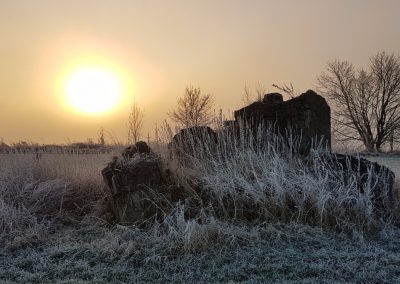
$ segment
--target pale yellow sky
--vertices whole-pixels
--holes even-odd
[[[126,124],[129,102],[135,98],[145,109],[144,137],[152,133],[156,124],[167,118],[166,113],[175,106],[177,96],[182,95],[186,85],[198,86],[215,97],[216,107],[232,111],[239,107],[245,84],[255,87],[259,82],[272,91],[272,85],[292,82],[299,93],[315,86],[316,78],[325,68],[327,61],[337,58],[351,61],[357,66],[367,65],[370,57],[379,51],[400,54],[400,1],[341,0],[337,1],[280,1],[158,0],[0,0],[0,137],[9,143],[20,140],[35,141],[41,143],[58,143],[96,138],[101,126],[122,141],[126,140]],[[80,114],[67,108],[62,101],[59,80],[72,68],[88,62],[105,65],[121,75],[126,89],[125,98],[112,112],[97,116]]]

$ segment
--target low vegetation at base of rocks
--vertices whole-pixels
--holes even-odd
[[[300,143],[292,136],[285,137],[285,143],[278,137],[244,133],[233,139],[232,133],[217,132],[204,144],[195,139],[197,134],[175,141],[185,143],[186,151],[175,151],[171,133],[165,128],[164,136],[151,146],[152,152],[131,148],[127,154],[112,159],[112,154],[43,154],[38,158],[35,154],[19,153],[0,155],[0,279],[10,282],[25,282],[36,283],[64,281],[68,283],[85,282],[217,282],[246,283],[269,282],[273,283],[396,282],[400,280],[400,253],[397,196],[389,191],[390,172],[368,168],[367,175],[360,176],[349,161],[341,164],[342,172],[332,166],[331,157],[322,147],[315,145],[306,156],[297,152]],[[115,171],[131,168],[148,155],[154,155],[159,163],[162,180],[169,182],[168,190],[181,190],[178,200],[171,203],[166,190],[156,183],[140,188],[144,202],[135,208],[157,208],[147,218],[124,225],[117,222],[118,215],[112,205],[110,185],[103,181],[101,172],[111,160]],[[111,188],[126,184],[122,175]],[[259,141],[263,137],[276,137],[269,140]]]
[[[174,136],[166,130],[165,141],[155,146],[157,154],[148,149],[144,152],[137,151],[131,158],[125,153],[123,158],[114,160],[103,170],[113,211],[119,222],[128,223],[152,223],[155,218],[158,222],[175,209],[176,204],[180,204],[184,209],[185,217],[189,219],[211,216],[220,220],[229,220],[258,223],[263,222],[294,222],[326,228],[333,228],[339,232],[358,230],[368,234],[388,224],[397,224],[397,205],[394,199],[394,173],[385,167],[362,158],[345,155],[333,154],[322,144],[309,145],[305,153],[305,143],[293,133],[277,134],[274,129],[261,127],[254,129],[240,125],[235,129],[222,129],[216,132],[207,127],[187,128]],[[132,147],[126,150],[132,152]]]

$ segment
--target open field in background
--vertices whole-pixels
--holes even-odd
[[[389,154],[381,154],[379,155],[368,155],[362,156],[365,158],[371,161],[376,162],[389,168],[394,172],[396,176],[396,180],[399,181],[400,179],[400,154],[393,155]]]
[[[16,154],[0,155],[0,268],[0,282],[11,283],[45,283],[52,282],[77,283],[134,282],[163,283],[167,282],[186,283],[224,282],[235,283],[265,283],[266,279],[272,283],[355,283],[400,283],[400,230],[388,227],[371,238],[356,230],[350,235],[339,234],[330,230],[294,223],[259,224],[255,225],[220,221],[210,218],[201,223],[184,220],[179,209],[166,222],[145,232],[134,227],[111,226],[107,224],[107,217],[104,213],[104,191],[101,171],[115,153],[103,154],[43,154],[39,160],[32,154]],[[400,157],[370,156],[365,158],[388,166],[400,176]]]

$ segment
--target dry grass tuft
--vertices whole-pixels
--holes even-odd
[[[31,245],[45,241],[49,232],[56,229],[59,222],[76,223],[84,217],[98,209],[100,201],[104,199],[103,182],[100,172],[110,155],[43,154],[41,158],[37,159],[35,154],[27,154],[13,153],[0,156],[0,239],[7,247],[18,247],[25,243]]]

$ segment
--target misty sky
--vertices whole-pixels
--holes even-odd
[[[166,113],[175,106],[177,96],[182,95],[186,85],[198,86],[215,97],[216,109],[222,108],[227,112],[239,108],[245,84],[252,88],[262,83],[269,91],[274,91],[272,84],[293,83],[296,91],[301,92],[315,87],[316,78],[325,68],[327,62],[336,58],[353,62],[357,66],[367,66],[370,57],[380,51],[400,54],[400,1],[320,1],[232,1],[207,0],[195,1],[141,0],[0,0],[0,137],[9,143],[22,140],[44,143],[76,141],[96,138],[101,126],[119,140],[126,141],[126,123],[129,103],[135,98],[145,109],[145,123],[144,136],[151,135],[156,124],[167,118]],[[57,82],[71,63],[91,56],[97,60],[106,61],[123,71],[132,86],[126,94],[126,100],[112,112],[103,115],[91,116],[69,111],[61,102]]]

